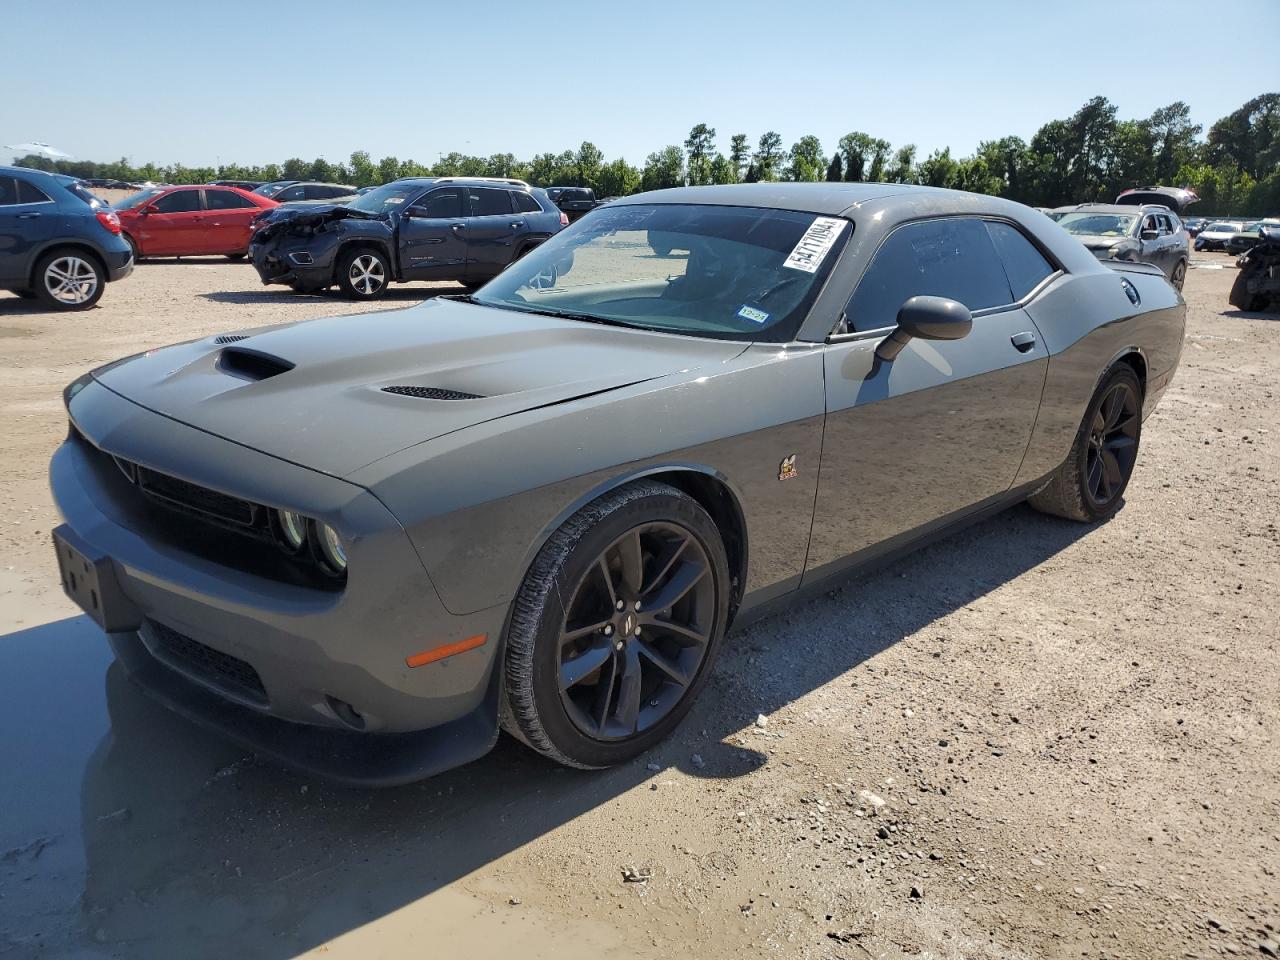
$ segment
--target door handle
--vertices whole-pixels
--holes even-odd
[[[32,220],[40,218],[40,213],[37,212],[21,213],[17,217],[18,220]]]
[[[517,229],[525,225],[523,221],[515,221],[510,224],[512,229]]]
[[[1034,348],[1036,341],[1036,337],[1032,332],[1027,331],[1014,334],[1011,338],[1011,343],[1017,350],[1023,353],[1028,352]]]
[[[456,232],[458,232],[464,229],[465,225],[460,223],[451,224],[451,229]]]

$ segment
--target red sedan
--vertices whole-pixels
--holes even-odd
[[[173,256],[219,254],[238,260],[246,254],[250,232],[250,221],[262,211],[278,205],[276,201],[237,188],[217,186],[150,187],[113,205],[119,215],[124,236],[133,248],[135,259],[148,256]]]

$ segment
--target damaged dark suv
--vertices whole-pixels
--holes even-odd
[[[389,282],[454,280],[477,287],[567,225],[567,218],[542,191],[518,180],[471,178],[420,178],[399,180],[375,188],[345,204],[302,207],[283,212],[260,227],[250,239],[249,253],[264,284],[287,284],[302,292],[318,291],[336,284],[349,299],[370,300],[384,296]]]

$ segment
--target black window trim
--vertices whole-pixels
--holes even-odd
[[[868,268],[873,264],[882,247],[894,233],[906,226],[918,223],[952,219],[969,219],[1007,223],[1020,233],[1042,255],[1053,270],[1022,298],[1010,303],[971,311],[971,316],[975,319],[1024,308],[1067,272],[1060,262],[1014,219],[995,214],[954,213],[952,214],[930,215],[902,221],[885,234],[868,261]],[[838,344],[883,337],[894,330],[896,325],[892,324],[863,331],[838,332],[847,322],[847,314],[843,308],[825,342],[829,344]],[[866,273],[865,269],[858,279],[860,284]],[[856,283],[846,303],[857,289]]]
[[[16,185],[20,182],[33,189],[39,192],[46,199],[35,201],[27,201],[19,203],[9,204],[3,205],[6,207],[27,207],[41,205],[48,203],[51,204],[57,203],[47,192],[35,184],[22,178],[9,173],[7,177],[15,182],[15,199],[17,189]]]

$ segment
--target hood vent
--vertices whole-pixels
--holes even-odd
[[[289,371],[294,368],[294,364],[279,357],[255,350],[239,347],[230,347],[222,350],[218,362],[219,368],[224,372],[243,379],[254,381],[261,381]]]
[[[482,399],[480,395],[442,388],[407,385],[382,387],[383,392],[423,399],[451,401]]]
[[[248,335],[219,335],[214,339],[214,343],[220,345],[232,343],[248,339]]]

